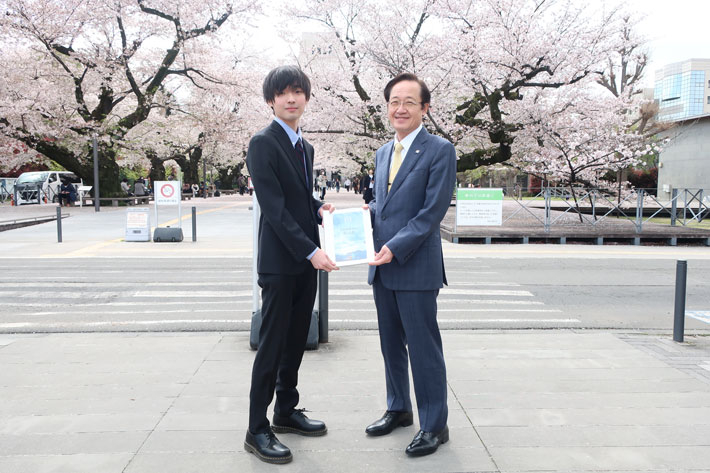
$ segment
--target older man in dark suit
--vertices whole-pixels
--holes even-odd
[[[323,204],[311,195],[314,148],[303,139],[298,124],[310,97],[310,80],[298,67],[286,66],[273,69],[264,80],[263,91],[265,100],[271,107],[275,116],[274,121],[250,140],[247,157],[247,165],[261,210],[258,238],[258,282],[262,290],[262,320],[258,349],[253,365],[250,396],[249,426],[244,445],[246,450],[268,463],[287,463],[293,459],[290,450],[277,439],[274,432],[318,436],[327,433],[324,422],[310,419],[297,407],[300,395],[297,390],[298,372],[304,352],[315,298],[317,270],[331,271],[338,268],[319,247],[318,224],[324,211],[333,211],[331,204]],[[273,424],[267,420],[267,409],[276,392]]]
[[[437,312],[436,300],[440,289],[446,283],[439,226],[450,204],[455,183],[456,155],[453,145],[442,138],[429,134],[421,124],[430,104],[430,93],[425,83],[412,74],[401,74],[389,82],[384,90],[389,120],[396,132],[395,137],[376,152],[375,199],[368,205],[372,215],[374,242],[377,253],[370,269],[368,282],[372,285],[377,312],[382,354],[385,362],[387,410],[382,417],[366,428],[367,434],[373,436],[386,435],[396,427],[412,425],[413,417],[409,386],[408,361],[411,365],[418,411],[420,430],[406,449],[408,456],[420,456],[430,454],[449,439],[446,372],[441,338],[436,318]]]

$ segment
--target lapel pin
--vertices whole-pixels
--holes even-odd
[[[414,153],[418,153],[421,151],[418,149],[414,151],[416,152]]]

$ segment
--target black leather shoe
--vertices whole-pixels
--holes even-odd
[[[386,411],[382,417],[368,426],[365,431],[368,435],[375,436],[385,435],[390,433],[397,427],[401,426],[405,427],[413,424],[413,416],[412,412],[408,412]]]
[[[255,454],[259,459],[265,462],[275,464],[284,464],[292,461],[292,455],[289,449],[278,440],[272,430],[268,430],[266,433],[254,434],[247,430],[244,447],[247,452]]]
[[[281,433],[294,433],[306,436],[321,436],[327,434],[327,428],[323,421],[309,419],[304,413],[305,409],[297,409],[289,416],[281,416],[275,413],[273,417],[272,428],[274,432]]]
[[[448,426],[445,426],[439,433],[427,432],[420,430],[406,449],[406,454],[410,456],[423,456],[431,454],[437,450],[439,445],[446,443],[449,439],[449,433]]]

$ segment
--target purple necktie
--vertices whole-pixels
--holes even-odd
[[[304,170],[304,173],[306,181],[306,185],[308,186],[308,175],[306,163],[306,156],[300,139],[295,143],[295,148],[299,153],[302,159],[303,166]]]

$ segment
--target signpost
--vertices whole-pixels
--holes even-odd
[[[156,228],[153,241],[171,241],[175,242],[182,241],[183,238],[181,226],[181,181],[154,181],[154,201]],[[177,205],[177,216],[178,228],[160,228],[159,223],[158,210],[159,206],[174,206]]]
[[[502,225],[502,214],[503,192],[501,188],[457,188],[456,215],[456,226],[498,226]]]

